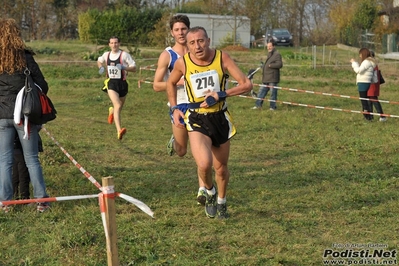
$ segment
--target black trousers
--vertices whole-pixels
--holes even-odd
[[[371,112],[370,105],[369,106],[369,101],[365,100],[361,100],[362,110],[362,111],[367,112]],[[359,91],[359,94],[360,98],[370,98],[367,95],[367,91]],[[363,114],[366,120],[372,120],[373,118],[373,116],[369,114]]]
[[[372,113],[373,111],[373,105],[375,108],[377,113],[382,114],[383,114],[383,110],[381,105],[379,101],[369,101],[369,109],[370,109]],[[370,99],[373,99],[378,100],[378,97],[376,96],[369,96]]]
[[[12,181],[14,194],[14,198],[21,199],[29,199],[30,197],[30,189],[29,191],[30,178],[27,166],[26,165],[23,154],[21,150],[15,149],[14,152],[14,161],[12,175]]]

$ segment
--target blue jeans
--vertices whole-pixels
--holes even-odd
[[[256,101],[256,106],[260,108],[263,104],[263,98],[265,98],[270,89],[271,91],[270,104],[270,108],[272,109],[276,109],[277,91],[279,89],[267,87],[261,86],[259,91],[257,95],[258,98],[262,98]],[[273,86],[277,86],[277,83],[262,83],[265,85]]]
[[[15,132],[19,136],[23,151],[24,158],[28,169],[34,192],[34,198],[44,198],[49,196],[46,193],[46,189],[38,154],[38,146],[39,136],[38,134],[39,126],[32,124],[30,126],[30,134],[29,139],[23,139],[24,133],[23,125],[16,125],[12,119],[0,119],[0,201],[12,200],[13,195],[12,174],[14,146]]]

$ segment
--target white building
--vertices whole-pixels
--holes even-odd
[[[220,15],[200,14],[178,13],[181,14],[187,15],[190,20],[190,27],[201,26],[205,28],[211,41],[211,47],[216,48],[225,39],[229,37],[233,37],[235,32],[236,38],[236,43],[249,49],[250,45],[250,19],[245,16],[228,16]]]

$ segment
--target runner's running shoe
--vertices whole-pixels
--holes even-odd
[[[112,124],[114,120],[113,107],[109,107],[109,108],[108,123],[111,124]]]
[[[119,132],[118,135],[118,139],[121,140],[123,136],[126,132],[126,128],[122,128]]]
[[[217,218],[220,219],[227,219],[229,216],[227,212],[227,207],[226,203],[222,204],[217,204],[216,209],[217,207]]]
[[[200,189],[198,190],[197,199],[198,205],[200,205],[204,206],[206,201],[206,191],[202,189]]]
[[[175,152],[173,147],[174,139],[175,141],[173,134],[172,135],[170,139],[167,144],[167,154],[170,156],[172,156],[174,153]]]
[[[217,212],[217,193],[213,194],[215,195],[209,195],[208,193],[207,198],[205,204],[205,212],[208,218],[213,218],[216,216]]]

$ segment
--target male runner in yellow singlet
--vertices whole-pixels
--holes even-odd
[[[189,52],[177,60],[167,82],[167,91],[175,126],[185,127],[179,120],[184,117],[189,136],[192,153],[197,165],[197,174],[203,181],[207,190],[205,209],[206,215],[211,218],[217,217],[223,219],[228,217],[226,201],[226,194],[229,178],[228,163],[230,147],[230,138],[234,136],[236,131],[227,108],[226,98],[248,92],[252,89],[252,83],[238,67],[227,53],[210,48],[210,40],[204,27],[194,27],[189,29],[186,36]],[[176,86],[182,75],[184,77],[187,95],[189,102],[189,108],[185,114],[177,108]],[[228,73],[237,81],[239,85],[231,89],[226,90]],[[215,176],[218,192],[213,184],[212,167],[215,171]]]
[[[175,43],[173,47],[168,47],[160,54],[157,64],[157,69],[155,73],[153,87],[154,91],[166,91],[166,82],[172,70],[177,59],[181,57],[189,51],[186,44],[186,36],[187,32],[190,27],[190,19],[185,15],[174,15],[169,22],[171,35],[174,39]],[[186,128],[177,127],[173,122],[173,117],[171,113],[172,127],[172,131],[173,133],[167,145],[167,151],[170,156],[176,152],[177,156],[183,157],[187,153],[188,135]],[[188,101],[183,78],[177,83],[177,107],[184,113],[188,107]],[[198,204],[204,205],[206,200],[206,194],[204,185],[201,179],[198,177],[199,187],[197,195],[197,200]]]

